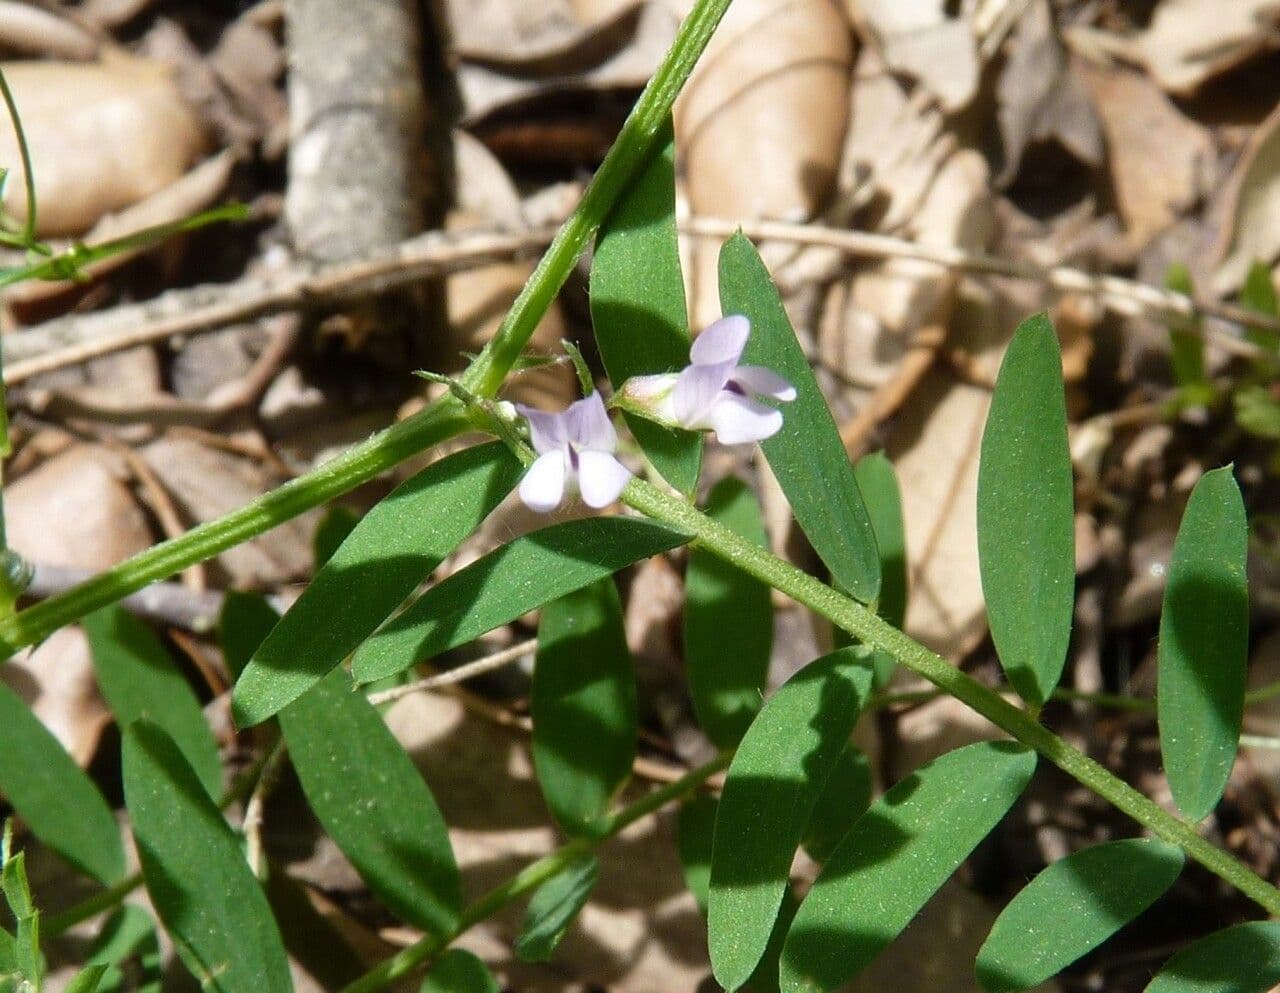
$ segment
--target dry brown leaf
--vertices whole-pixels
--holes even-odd
[[[1165,95],[1144,76],[1124,70],[1100,70],[1078,62],[1077,69],[1090,90],[1106,140],[1108,162],[1119,210],[1125,222],[1130,246],[1138,250],[1177,219],[1199,199],[1206,186],[1214,149],[1209,131],[1182,114]]]
[[[946,110],[955,111],[967,105],[976,93],[981,65],[973,27],[965,17],[949,16],[951,4],[944,0],[845,0],[849,15],[876,40],[884,63],[895,72],[904,74],[917,80],[934,95]]]
[[[1224,225],[1218,240],[1220,259],[1213,276],[1213,290],[1224,295],[1239,288],[1253,262],[1273,263],[1280,255],[1280,155],[1280,107],[1257,128],[1228,182],[1227,209]]]
[[[996,183],[1007,186],[1015,177],[1028,144],[1055,138],[1078,159],[1090,165],[1101,165],[1104,153],[1102,134],[1092,105],[1080,80],[1074,72],[1056,32],[1049,0],[1032,0],[1019,21],[1012,36],[1008,59],[997,85],[998,121],[1002,138],[1004,162]]]
[[[7,487],[5,495],[6,523],[10,545],[22,556],[38,564],[98,571],[105,569],[151,545],[152,533],[127,487],[120,480],[126,473],[112,454],[96,446],[78,445],[49,460]]]
[[[1276,27],[1280,20],[1280,2],[1273,0],[1162,0],[1156,7],[1148,28],[1133,40],[1133,52],[1144,62],[1158,83],[1167,90],[1182,95],[1190,94],[1204,82],[1266,49],[1277,45]]]
[[[848,117],[848,87],[852,53],[849,25],[831,0],[738,0],[730,10],[676,104],[676,146],[689,207],[693,213],[747,219],[766,218],[807,221],[824,205],[833,188]],[[718,244],[697,243],[689,271],[691,317],[695,326],[705,325],[719,315],[716,270]]]
[[[93,64],[48,62],[7,64],[3,66],[20,112],[31,151],[39,204],[39,235],[82,235],[105,215],[123,209],[177,181],[205,146],[199,120],[181,98],[166,70],[152,62],[117,54]],[[25,217],[25,185],[20,170],[12,171],[5,193],[4,208],[20,219]],[[13,128],[6,118],[0,125],[0,162],[16,163],[19,157]]]
[[[955,661],[968,653],[986,633],[986,618],[978,565],[976,529],[976,489],[979,446],[990,401],[988,390],[959,380],[952,370],[939,364],[928,373],[892,423],[887,450],[900,478],[908,556],[909,596],[906,630],[933,650]],[[993,376],[1011,324],[998,311],[989,294],[975,291],[962,299],[951,324],[951,341]]]
[[[280,484],[281,479],[262,465],[186,438],[163,438],[143,448],[141,453],[191,525],[203,523],[236,510]],[[305,576],[312,566],[311,539],[318,515],[315,511],[286,522],[251,541],[224,552],[217,560],[236,587],[255,589],[269,588]]]
[[[638,88],[648,80],[672,43],[678,23],[675,14],[660,4],[627,5],[607,18],[584,25],[565,1],[532,4],[518,0],[487,0],[479,3],[454,1],[448,8],[455,54],[461,61],[456,74],[463,107],[462,123],[473,123],[505,107],[518,103],[526,112],[530,101],[559,93]]]
[[[0,5],[0,47],[40,56],[86,62],[97,56],[99,46],[96,38],[78,25],[30,3],[1,0]]]

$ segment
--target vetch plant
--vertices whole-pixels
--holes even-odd
[[[757,249],[741,234],[724,243],[718,276],[723,320],[691,338],[675,237],[670,107],[728,3],[700,0],[577,209],[548,250],[498,334],[446,395],[422,412],[237,512],[148,551],[66,592],[0,620],[0,640],[10,654],[72,621],[84,620],[102,693],[121,727],[124,804],[142,872],[130,876],[111,806],[15,693],[0,686],[0,790],[32,833],[99,888],[86,902],[42,919],[6,842],[3,881],[16,926],[0,932],[2,988],[39,988],[41,941],[101,918],[91,969],[119,967],[151,952],[160,926],[203,987],[223,993],[288,993],[292,904],[283,868],[250,860],[224,808],[267,791],[280,762],[290,761],[316,819],[390,914],[421,932],[418,941],[377,962],[361,962],[334,934],[334,989],[370,993],[422,972],[422,990],[494,991],[499,985],[479,958],[450,946],[471,927],[528,898],[514,950],[531,961],[550,958],[598,883],[601,842],[667,806],[679,804],[679,849],[689,887],[706,914],[711,971],[723,987],[832,993],[878,956],[1016,804],[1045,761],[1133,818],[1136,836],[1087,848],[1043,870],[1005,908],[974,963],[978,980],[991,993],[1029,989],[1088,953],[1162,897],[1190,858],[1272,915],[1280,915],[1280,891],[1203,836],[1200,824],[1220,801],[1239,741],[1247,641],[1244,502],[1229,467],[1208,471],[1195,487],[1177,540],[1161,622],[1157,708],[1162,754],[1177,813],[1166,810],[1068,743],[1044,721],[1044,704],[1058,694],[1074,608],[1073,497],[1058,339],[1047,317],[1032,317],[1016,331],[999,373],[982,447],[977,512],[983,587],[1007,687],[980,683],[900,631],[907,595],[897,478],[882,454],[850,465],[829,410]],[[443,808],[366,693],[537,609],[541,609],[531,695],[533,768],[564,845],[468,902]],[[313,582],[281,618],[260,598],[229,596],[219,635],[233,675],[232,718],[258,750],[251,766],[229,785],[197,700],[161,641],[115,604],[133,591],[323,503],[442,441],[475,429],[497,437],[442,457],[398,486],[321,556]],[[688,545],[684,628],[690,699],[717,755],[660,788],[624,795],[636,757],[640,710],[615,573]],[[619,408],[659,482],[632,475],[617,459],[618,436],[598,391],[558,413],[525,409],[533,451],[495,413],[495,401],[544,310],[594,236],[591,302],[597,344]],[[922,676],[1002,729],[1007,739],[947,751],[872,798],[868,762],[850,740],[892,664]],[[1151,992],[1263,991],[1280,980],[1280,923],[1261,919],[1225,929],[1176,951],[1151,982]],[[759,507],[741,480],[713,480],[699,502],[703,430],[730,444],[756,440],[831,582],[768,552]],[[575,487],[593,509],[621,500],[631,511],[552,523],[512,539],[434,583],[431,575],[511,493],[546,511]],[[765,685],[775,590],[831,624],[842,640],[770,694]],[[790,874],[801,846],[821,868],[802,897]],[[120,905],[143,884],[155,913]]]

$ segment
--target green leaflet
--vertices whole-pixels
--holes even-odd
[[[612,579],[606,577],[546,605],[539,624],[537,658],[532,681],[533,755],[539,785],[555,819],[570,835],[593,836],[603,827],[611,803],[629,777],[635,756],[638,720],[634,664],[626,642],[621,602]]]
[[[771,368],[795,386],[798,399],[785,405],[782,431],[762,443],[762,450],[791,504],[798,523],[840,586],[865,604],[876,600],[880,587],[880,563],[872,524],[834,421],[763,262],[752,243],[740,233],[723,244],[719,264],[720,297],[723,314],[745,314],[753,327],[741,362]]]
[[[1280,308],[1275,287],[1272,281],[1271,266],[1261,262],[1255,262],[1249,269],[1241,291],[1241,306],[1264,315],[1274,317],[1280,314]],[[1248,340],[1262,348],[1272,351],[1280,351],[1280,335],[1269,329],[1245,327],[1245,335]]]
[[[881,586],[876,612],[894,626],[901,629],[905,618],[907,598],[907,567],[905,533],[900,487],[894,467],[883,452],[872,452],[861,458],[854,467],[854,474],[871,519],[881,563]]]
[[[886,793],[860,818],[829,859],[800,907],[784,946],[781,965],[781,989],[787,993],[830,993],[857,974],[908,925],[917,912],[1009,810],[1029,782],[1036,765],[1036,754],[1009,742],[987,742],[956,749],[921,767]]]
[[[147,625],[116,604],[99,610],[85,617],[83,623],[89,642],[97,681],[118,724],[123,728],[140,719],[147,719],[163,729],[178,747],[199,778],[209,796],[216,798],[222,793],[222,771],[217,744],[204,718],[201,706],[192,689],[165,648]]]
[[[1040,984],[1103,943],[1152,904],[1174,883],[1184,864],[1185,856],[1179,847],[1152,839],[1128,839],[1087,848],[1046,867],[1009,903],[998,918],[977,957],[976,970],[979,981],[989,993],[1014,993]]]
[[[1213,400],[1215,390],[1206,373],[1202,324],[1198,316],[1168,318],[1171,352],[1170,359],[1174,380],[1180,388],[1181,395],[1180,402],[1183,406],[1202,406]],[[1188,267],[1179,261],[1169,265],[1165,280],[1167,288],[1190,298],[1194,297],[1194,288]]]
[[[149,913],[141,907],[125,904],[107,917],[94,941],[87,964],[106,966],[106,971],[97,986],[99,993],[122,993],[127,990],[137,993],[160,993],[162,959],[155,925]]]
[[[1190,820],[1197,821],[1208,815],[1222,795],[1236,754],[1242,721],[1247,659],[1248,625],[1246,562],[1248,527],[1242,498],[1229,466],[1205,473],[1193,490],[1182,519],[1169,568],[1160,625],[1157,706],[1162,756],[1175,803]]]
[[[872,791],[872,774],[868,757],[851,743],[846,743],[835,763],[814,806],[802,843],[809,856],[820,863],[826,861],[857,820],[869,807]]]
[[[705,916],[708,906],[714,828],[718,805],[717,799],[706,794],[698,794],[683,803],[679,810],[677,826],[678,852],[686,885]]]
[[[872,452],[862,457],[854,466],[854,474],[871,519],[880,559],[881,587],[876,607],[878,614],[900,630],[904,625],[908,592],[905,530],[900,487],[894,467],[883,452]],[[879,689],[887,685],[897,664],[893,657],[883,652],[875,652],[872,664],[875,675],[873,688]]]
[[[249,868],[236,837],[173,741],[157,726],[144,719],[123,730],[123,777],[127,809],[131,816],[144,878],[153,905],[196,977],[217,993],[291,993],[292,985],[281,938],[262,890]]]
[[[819,796],[846,743],[869,692],[871,673],[858,648],[846,648],[822,657],[800,670],[769,699],[743,738],[728,771],[716,818],[708,908],[709,946],[714,976],[728,991],[738,989],[751,977],[767,948],[787,887],[790,866]]]
[[[125,873],[125,861],[116,820],[99,790],[16,693],[0,683],[0,791],[37,837],[78,869],[108,886],[121,880]]]
[[[262,644],[234,687],[232,714],[238,726],[247,727],[264,721],[306,691],[356,649],[514,487],[522,470],[519,463],[502,444],[496,442],[464,450],[438,461],[400,485],[364,516],[316,575],[311,584]]]
[[[571,864],[541,885],[530,900],[515,948],[518,958],[528,962],[548,961],[569,927],[585,905],[598,878],[599,864],[595,857],[587,856]]]
[[[1060,354],[1056,334],[1046,314],[1030,317],[1019,326],[1001,364],[982,440],[978,478],[977,515],[980,568],[991,633],[1001,662],[1014,689],[1035,708],[1043,704],[1057,684],[1066,660],[1074,602],[1074,547],[1073,488]]]
[[[499,986],[487,967],[480,959],[470,952],[460,949],[449,949],[437,959],[424,979],[419,993],[500,993]]]
[[[362,516],[352,509],[342,505],[335,505],[329,509],[316,528],[312,542],[312,547],[314,566],[317,571],[325,565],[359,523]]]
[[[443,818],[424,780],[374,708],[362,694],[353,692],[349,675],[338,669],[279,713],[279,722],[294,765],[308,800],[317,817],[372,890],[399,917],[433,935],[444,936],[455,926],[462,901],[458,871]]]
[[[1280,921],[1254,921],[1215,932],[1180,951],[1171,958],[1146,988],[1145,993],[1265,993],[1280,982]]]
[[[218,624],[218,636],[228,670],[236,679],[243,672],[253,655],[280,619],[280,615],[261,594],[243,592],[232,590],[226,593]]]
[[[769,587],[706,550],[696,546],[689,552],[685,588],[684,650],[691,697],[698,720],[712,742],[720,748],[731,748],[742,737],[761,705],[773,641],[773,611]],[[761,547],[767,544],[759,505],[749,487],[736,477],[727,477],[716,484],[708,498],[706,514]]]
[[[656,152],[619,200],[600,228],[590,274],[590,303],[595,335],[603,364],[615,389],[632,376],[677,371],[688,364],[690,339],[675,220],[674,153],[671,120],[667,120],[664,138],[655,140]],[[639,417],[625,415],[629,427],[655,468],[677,489],[689,495],[697,485],[702,453],[702,437],[697,433],[664,427]]]
[[[85,966],[65,987],[64,993],[94,993],[99,988],[99,984],[108,970],[108,966],[99,964]]]
[[[542,605],[600,579],[632,563],[683,544],[689,536],[664,526],[635,518],[595,517],[564,522],[524,535],[466,567],[430,589],[373,636],[355,654],[352,670],[358,683],[367,683],[398,673],[409,666],[463,644]]]

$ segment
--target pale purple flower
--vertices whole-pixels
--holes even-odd
[[[574,403],[561,413],[547,413],[522,405],[515,407],[529,422],[531,439],[538,456],[521,481],[519,492],[522,501],[534,511],[547,512],[559,506],[567,491],[578,490],[585,504],[596,509],[606,507],[616,500],[633,474],[616,459],[617,435],[597,391]]]
[[[728,315],[708,326],[694,341],[691,351],[691,364],[678,374],[633,377],[623,389],[626,400],[650,408],[660,419],[690,430],[712,430],[722,444],[738,444],[765,440],[780,431],[783,421],[781,411],[760,401],[761,396],[788,403],[796,398],[794,386],[766,367],[738,364],[751,329],[749,318],[741,315]]]

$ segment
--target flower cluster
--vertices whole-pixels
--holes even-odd
[[[760,400],[765,397],[784,402],[796,399],[794,386],[767,368],[738,364],[751,330],[748,318],[733,314],[713,323],[696,338],[691,350],[690,365],[678,373],[633,377],[621,386],[617,403],[623,408],[671,427],[712,431],[722,444],[740,444],[764,440],[782,429],[782,413]],[[519,486],[522,501],[535,511],[545,512],[559,506],[567,493],[578,492],[589,507],[601,509],[617,499],[632,474],[616,457],[617,436],[599,393],[593,393],[555,415],[520,405],[515,408],[526,418],[537,457]]]

